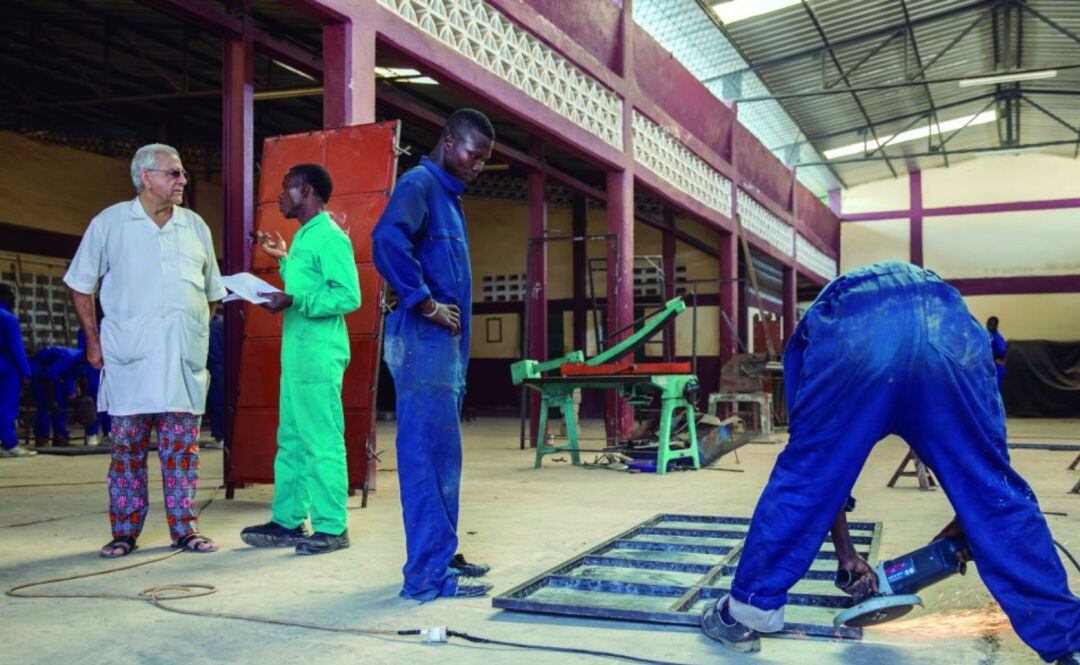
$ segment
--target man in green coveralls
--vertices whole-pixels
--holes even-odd
[[[290,251],[280,233],[274,238],[260,231],[258,240],[262,250],[279,261],[279,269],[285,285],[284,292],[260,293],[267,301],[260,306],[273,313],[283,312],[278,448],[275,460],[275,487],[271,522],[242,529],[241,539],[254,547],[294,546],[297,554],[322,554],[349,547],[346,504],[348,490],[342,397],[343,375],[350,357],[345,315],[360,308],[361,298],[353,249],[349,238],[324,209],[333,189],[329,173],[320,165],[303,163],[287,171],[277,203],[284,217],[301,222]],[[309,535],[304,524],[310,512],[313,533]]]

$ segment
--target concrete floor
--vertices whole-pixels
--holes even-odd
[[[359,509],[359,497],[350,500],[352,549],[324,556],[299,558],[289,550],[255,550],[240,543],[239,529],[268,519],[269,486],[240,490],[232,502],[219,497],[202,513],[201,530],[218,540],[222,551],[209,555],[183,554],[160,563],[40,590],[130,594],[165,583],[200,582],[218,586],[217,595],[176,602],[184,608],[259,615],[333,626],[407,628],[441,625],[492,638],[614,651],[681,663],[742,662],[769,663],[1035,663],[1040,661],[1021,643],[973,571],[946,581],[924,593],[927,608],[889,626],[868,630],[862,643],[766,639],[761,654],[741,657],[729,654],[693,629],[517,614],[492,609],[490,599],[442,600],[422,605],[397,598],[404,548],[393,449],[394,425],[379,423],[383,459],[378,488],[367,509]],[[535,472],[529,451],[519,451],[516,420],[483,420],[465,425],[465,465],[462,489],[461,549],[470,557],[493,565],[489,578],[498,594],[661,511],[749,516],[782,445],[752,445],[739,450],[740,464],[727,455],[718,466],[742,469],[743,473],[708,471],[653,476],[584,469],[551,462]],[[20,599],[0,598],[0,623],[4,628],[3,661],[14,663],[398,663],[599,663],[598,658],[463,645],[422,645],[412,638],[387,639],[168,613],[144,603],[88,599]],[[24,582],[110,569],[120,564],[99,559],[95,552],[108,538],[103,482],[107,456],[61,457],[40,455],[32,459],[0,459],[0,584],[5,589]],[[900,439],[889,439],[876,447],[855,490],[860,504],[853,518],[884,521],[881,556],[894,555],[924,544],[952,515],[941,491],[918,492],[914,479],[903,479],[901,489],[884,488],[905,450]],[[1015,450],[1013,463],[1035,488],[1044,510],[1068,515],[1046,517],[1056,537],[1080,553],[1080,496],[1067,494],[1080,474],[1066,470],[1073,453]],[[1080,442],[1080,421],[1010,421],[1010,438],[1017,441]],[[168,552],[158,479],[140,549],[121,563],[136,563]],[[202,500],[210,497],[220,477],[221,451],[204,451]],[[1080,575],[1066,562],[1075,589],[1080,589]]]

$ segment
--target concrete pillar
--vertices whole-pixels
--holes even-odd
[[[790,266],[784,268],[783,281],[783,303],[782,307],[783,329],[783,338],[785,345],[795,330],[797,312],[797,287],[798,275],[797,268]]]
[[[246,271],[251,267],[251,252],[248,239],[253,230],[254,216],[254,188],[253,49],[253,36],[251,19],[245,16],[241,35],[229,35],[223,39],[223,145],[224,241],[225,274]],[[238,388],[242,328],[241,305],[235,302],[225,307],[226,378],[225,383],[226,415],[226,442],[231,440]],[[228,455],[226,455],[224,473],[228,474]]]
[[[538,360],[548,360],[548,347],[547,258],[547,243],[540,241],[547,236],[547,203],[545,199],[545,176],[542,171],[534,170],[527,175],[527,196],[529,208],[529,268],[530,280],[527,285],[526,304],[528,311],[528,341],[527,357]],[[541,399],[536,391],[530,390],[530,441],[535,444],[537,440]],[[541,157],[541,146],[535,140],[531,152],[534,157]]]
[[[665,229],[662,236],[663,290],[663,298],[665,302],[675,298],[676,292],[675,284],[676,270],[676,260],[675,215],[672,209],[665,207],[663,214]],[[663,331],[663,360],[670,363],[675,359],[676,351],[676,337],[674,324]]]
[[[330,128],[375,122],[375,80],[374,75],[376,44],[375,31],[357,25],[350,20],[325,24],[323,30],[323,104],[324,128]]]

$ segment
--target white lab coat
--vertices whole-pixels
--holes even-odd
[[[175,205],[172,217],[161,229],[150,219],[137,198],[108,207],[91,221],[63,281],[72,289],[85,294],[95,294],[100,279],[100,298],[102,307],[101,336],[104,364],[97,408],[116,416],[167,412],[204,413],[209,377],[206,367],[209,335],[209,302],[221,300],[227,293],[221,282],[209,228],[197,213]]]

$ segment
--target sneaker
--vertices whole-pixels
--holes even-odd
[[[1055,663],[1057,665],[1080,665],[1080,651],[1074,652],[1056,660]]]
[[[90,434],[92,435],[87,435],[85,445],[88,447],[96,447],[100,445],[99,437],[95,434]]]
[[[491,569],[489,565],[480,563],[471,563],[466,561],[463,555],[459,553],[454,555],[449,567],[452,572],[465,577],[475,578],[482,577],[488,573]]]
[[[466,598],[486,596],[493,588],[493,585],[489,583],[477,583],[475,584],[459,584],[455,593],[452,597]]]
[[[29,450],[17,445],[13,449],[8,449],[0,450],[0,457],[10,457],[14,458],[21,457],[30,457],[39,454],[34,450]]]
[[[338,550],[348,548],[350,544],[347,530],[339,535],[317,532],[300,540],[296,545],[295,550],[298,555],[309,555],[329,553]]]
[[[275,522],[271,521],[264,524],[244,528],[240,535],[242,541],[246,544],[253,547],[272,547],[295,546],[303,539],[308,536],[308,532],[303,523],[292,529],[287,528]]]
[[[752,653],[760,650],[760,639],[757,631],[744,626],[729,615],[727,602],[730,597],[725,595],[723,598],[711,601],[706,607],[701,616],[700,622],[702,629],[708,637],[721,643],[727,648],[738,653]]]
[[[223,440],[219,438],[216,438],[200,444],[200,449],[223,449],[224,447]]]

